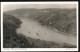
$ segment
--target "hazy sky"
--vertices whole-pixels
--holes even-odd
[[[39,9],[50,8],[76,8],[76,4],[5,4],[7,5],[3,5],[3,10],[6,11],[17,9],[22,8],[35,8]]]

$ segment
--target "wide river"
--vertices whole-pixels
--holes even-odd
[[[74,45],[76,45],[77,39],[76,41],[76,37],[72,36],[65,35],[56,31],[53,30],[41,25],[40,23],[34,20],[27,18],[23,18],[25,19],[21,19],[22,23],[20,28],[17,29],[17,33],[20,33],[26,36],[27,37],[29,37],[42,40],[55,42],[60,43],[64,43],[62,42],[67,43]]]

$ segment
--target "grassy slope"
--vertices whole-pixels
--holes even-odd
[[[3,18],[4,16],[3,21],[3,47],[6,48],[44,48],[45,47],[47,48],[54,47],[54,48],[58,47],[56,48],[61,47],[66,47],[64,48],[71,47],[76,47],[76,46],[64,43],[60,44],[53,42],[40,40],[38,39],[34,39],[27,37],[25,37],[25,36],[21,34],[17,34],[15,30],[20,27],[21,22],[20,21],[20,20],[15,17],[10,15],[4,14]]]

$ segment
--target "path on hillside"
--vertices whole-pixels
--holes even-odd
[[[27,18],[23,18],[25,19],[21,19],[22,23],[20,28],[17,29],[17,33],[21,33],[28,37],[35,38],[35,39],[39,39],[47,41],[51,41],[60,43],[63,42],[68,43],[74,45],[76,45],[76,38],[72,36],[64,35],[60,33],[50,29],[44,26],[40,25],[40,23],[39,23],[34,20]]]

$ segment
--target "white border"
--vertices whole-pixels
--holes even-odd
[[[69,1],[65,2],[1,2],[1,50],[4,51],[78,51],[78,2],[77,1],[75,2],[71,2],[73,1],[69,2],[71,1],[67,2]],[[76,5],[77,11],[76,10],[77,18],[77,23],[76,21],[77,25],[77,48],[3,48],[3,5],[6,4],[15,4],[13,3],[18,4],[76,4],[77,6]]]

